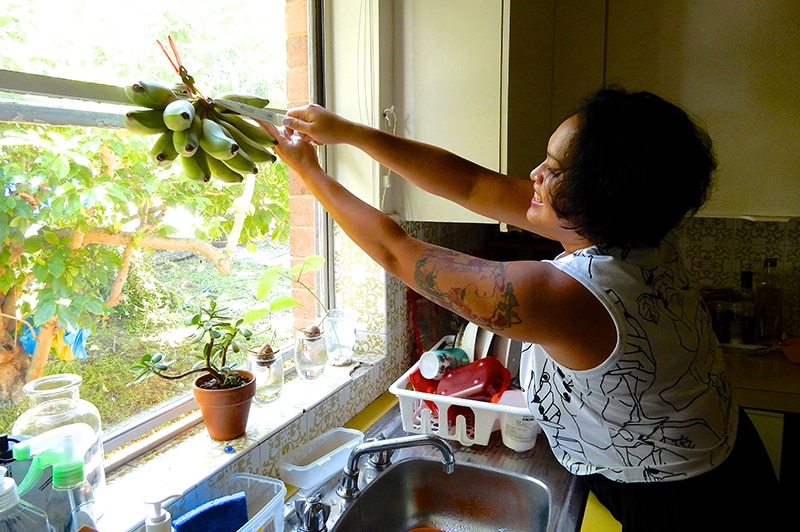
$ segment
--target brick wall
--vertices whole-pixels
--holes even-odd
[[[285,14],[287,35],[286,48],[287,65],[286,80],[287,95],[290,108],[307,104],[309,100],[308,12],[306,0],[286,0]],[[315,233],[315,199],[308,191],[298,176],[290,171],[289,180],[290,238],[290,251],[293,265],[307,256],[317,253]],[[294,286],[293,296],[304,304],[294,309],[294,317],[299,328],[315,321],[316,303],[312,296],[300,287]],[[316,289],[316,273],[311,273],[302,279],[309,286]]]

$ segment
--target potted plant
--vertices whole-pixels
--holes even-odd
[[[245,434],[252,399],[255,394],[256,380],[249,370],[235,368],[229,360],[228,353],[239,353],[242,349],[238,339],[249,340],[252,335],[251,331],[243,327],[244,319],[233,320],[228,314],[228,308],[220,307],[212,298],[206,307],[202,308],[186,321],[197,328],[192,340],[203,345],[197,361],[191,369],[179,372],[169,369],[175,361],[167,361],[162,354],[146,354],[130,369],[138,375],[128,384],[135,384],[152,375],[169,380],[181,379],[191,375],[197,375],[193,384],[194,397],[200,408],[210,437],[215,440],[230,440]]]

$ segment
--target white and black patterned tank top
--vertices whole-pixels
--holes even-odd
[[[617,330],[617,344],[612,354],[598,367],[583,371],[570,370],[554,362],[540,345],[531,345],[530,372],[523,376],[531,409],[548,438],[557,459],[572,473],[580,475],[599,473],[611,479],[626,482],[646,482],[675,480],[699,474],[714,468],[729,455],[734,439],[739,416],[732,397],[732,388],[725,373],[723,356],[698,290],[692,287],[675,248],[668,243],[658,248],[631,251],[625,255],[593,246],[548,262],[582,283],[599,299],[612,316]]]

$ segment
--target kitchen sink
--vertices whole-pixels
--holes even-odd
[[[372,461],[381,454],[363,454],[357,461],[359,473],[355,492],[349,496],[342,492],[345,471],[341,470],[317,485],[296,491],[284,503],[285,532],[295,532],[303,528],[298,512],[298,505],[304,509],[318,508],[311,501],[329,509],[317,515],[329,532],[408,532],[418,528],[451,532],[504,532],[527,531],[578,532],[588,491],[557,462],[541,434],[532,450],[517,453],[503,445],[500,431],[496,431],[486,446],[465,446],[450,440],[455,464],[450,474],[446,473],[446,453],[439,446],[426,444],[397,448],[389,457],[389,466]],[[365,440],[405,438],[409,434],[403,430],[400,408],[396,405],[365,431]]]
[[[410,458],[395,463],[381,473],[360,492],[337,520],[331,532],[355,532],[368,531],[403,532],[425,527],[447,531],[496,532],[547,530],[550,517],[551,495],[546,485],[532,477],[460,462],[450,474],[444,472],[440,461],[426,458]]]

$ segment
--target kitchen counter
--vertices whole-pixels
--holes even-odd
[[[790,363],[781,352],[771,351],[763,355],[725,355],[727,372],[732,383],[735,396],[739,404],[747,409],[773,411],[783,414],[783,429],[781,439],[780,479],[788,500],[793,500],[800,495],[800,455],[795,451],[800,443],[800,365]]]
[[[543,434],[539,433],[535,446],[529,451],[519,453],[507,448],[502,444],[500,431],[494,431],[487,446],[474,445],[470,447],[464,446],[454,440],[448,440],[454,450],[457,467],[459,463],[469,463],[489,466],[538,478],[548,486],[551,492],[552,500],[551,512],[554,525],[551,530],[555,531],[572,532],[580,529],[588,493],[586,489],[556,461]],[[369,427],[357,427],[351,422],[347,426],[364,431],[366,439],[382,434],[387,438],[408,435],[403,429],[399,406],[395,403],[378,420],[370,419]],[[423,456],[441,459],[439,452],[431,447],[415,447],[396,451],[393,457],[393,462],[409,456]],[[308,496],[308,492],[298,491],[286,500],[285,513],[290,520],[295,499],[299,496]]]
[[[736,397],[740,405],[746,408],[783,412],[800,413],[800,364],[791,364],[781,352],[771,351],[763,355],[739,355],[729,354],[725,356],[728,375],[734,387]]]

